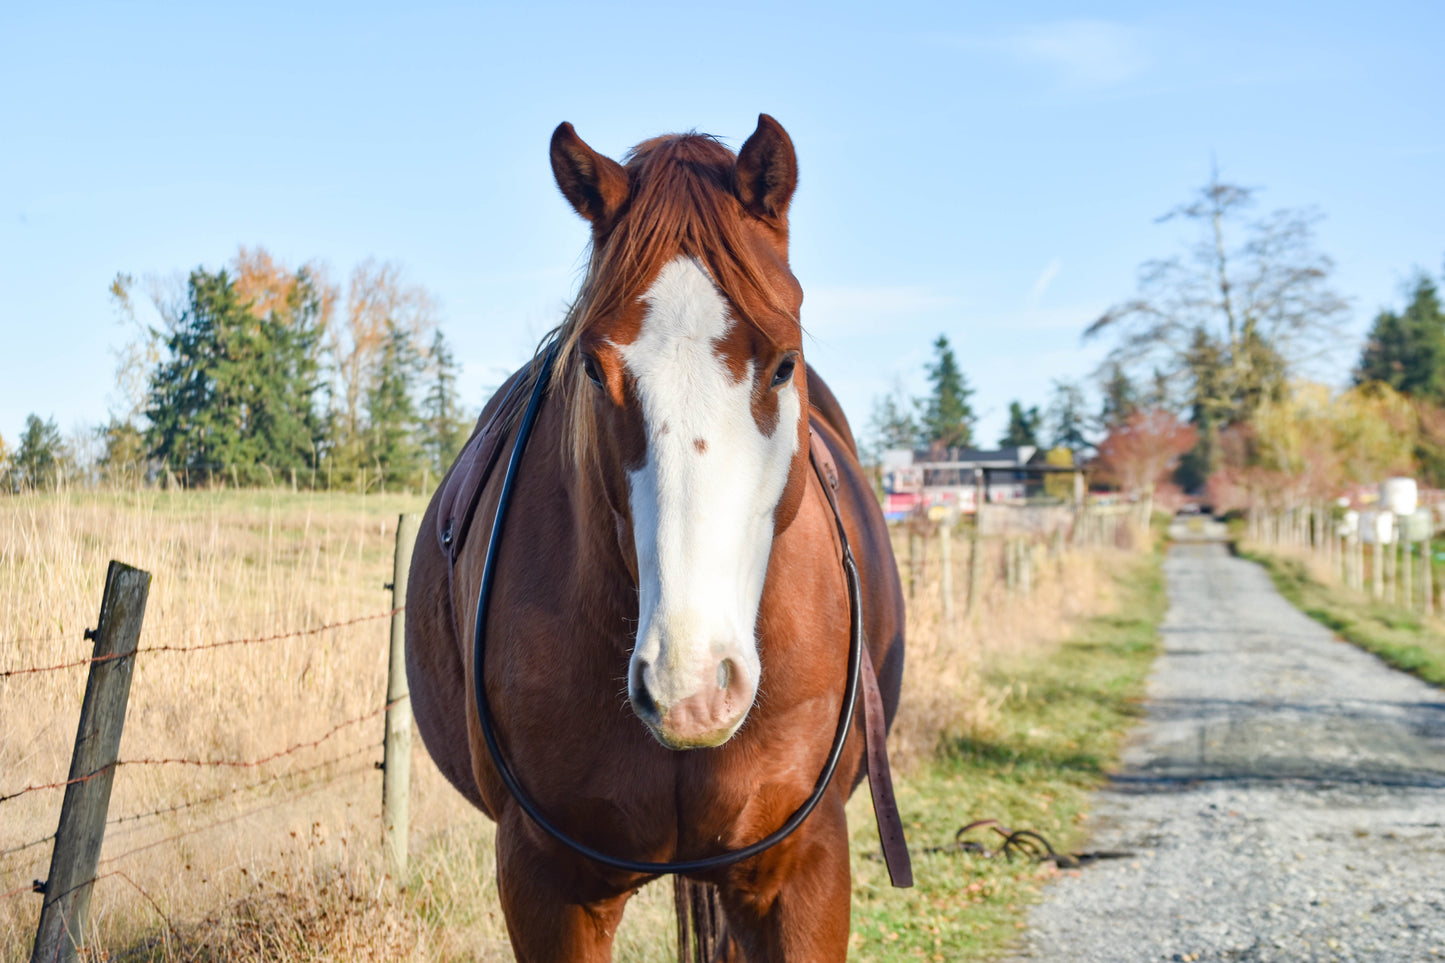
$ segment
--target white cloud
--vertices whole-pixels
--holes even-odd
[[[1004,48],[1018,57],[1053,69],[1070,85],[1099,88],[1117,86],[1133,79],[1147,70],[1151,64],[1142,30],[1125,25],[1096,20],[1073,20],[1038,25],[1025,28],[1003,39]]]
[[[1033,284],[1026,302],[1027,306],[1031,309],[1036,309],[1044,294],[1060,272],[1062,265],[1058,258],[1053,258],[1045,267]]]
[[[1000,53],[1029,69],[1045,71],[1067,87],[1101,89],[1115,87],[1136,79],[1152,67],[1155,59],[1150,49],[1153,39],[1144,28],[1104,20],[1077,19],[1031,24],[982,36],[955,37],[947,41],[962,48]]]

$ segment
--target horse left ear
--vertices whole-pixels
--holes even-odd
[[[620,164],[594,150],[579,137],[570,123],[564,121],[555,130],[551,140],[549,153],[555,179],[561,191],[577,212],[592,223],[595,234],[599,236],[609,230],[618,214],[626,203],[629,195],[628,175]]]
[[[759,115],[757,128],[740,149],[734,171],[734,191],[746,209],[758,217],[784,223],[797,180],[797,165],[795,151],[789,135],[774,118],[764,113]]]

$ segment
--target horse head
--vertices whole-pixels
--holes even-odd
[[[796,159],[789,136],[775,120],[764,114],[737,156],[710,137],[693,134],[662,137],[639,144],[621,164],[593,150],[564,122],[551,141],[551,163],[562,194],[593,227],[590,267],[563,331],[558,387],[569,399],[575,456],[589,477],[599,480],[612,513],[618,548],[638,591],[638,625],[629,664],[628,693],[633,710],[663,745],[675,749],[720,746],[742,726],[756,698],[762,670],[756,624],[774,536],[791,522],[803,495],[808,454],[807,388],[799,318],[802,292],[788,265],[788,208],[796,182]]]

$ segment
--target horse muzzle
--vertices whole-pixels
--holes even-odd
[[[629,698],[634,711],[661,744],[675,750],[714,747],[726,742],[740,727],[752,706],[756,693],[756,681],[751,675],[740,652],[730,652],[726,646],[720,655],[713,646],[708,659],[690,672],[665,672],[659,663],[634,656],[629,670]]]

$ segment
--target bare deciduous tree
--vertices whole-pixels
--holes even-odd
[[[424,354],[426,344],[424,337],[436,325],[436,306],[428,292],[420,286],[406,283],[400,266],[393,262],[379,262],[369,258],[354,268],[348,283],[341,323],[330,327],[328,347],[333,356],[341,387],[340,433],[343,446],[360,437],[364,405],[380,354],[388,340],[388,323],[409,334],[413,344]]]
[[[1190,406],[1192,421],[1203,430],[1246,419],[1265,397],[1276,397],[1285,384],[1338,345],[1340,328],[1349,304],[1329,284],[1334,262],[1313,248],[1313,229],[1320,216],[1311,211],[1281,210],[1259,220],[1243,221],[1254,202],[1253,190],[1219,182],[1217,172],[1192,201],[1163,216],[1161,222],[1182,218],[1199,226],[1200,238],[1182,255],[1147,262],[1140,267],[1137,297],[1112,307],[1085,330],[1085,339],[1113,332],[1119,339],[1105,363],[1134,369],[1153,367],[1180,393],[1172,401]]]

